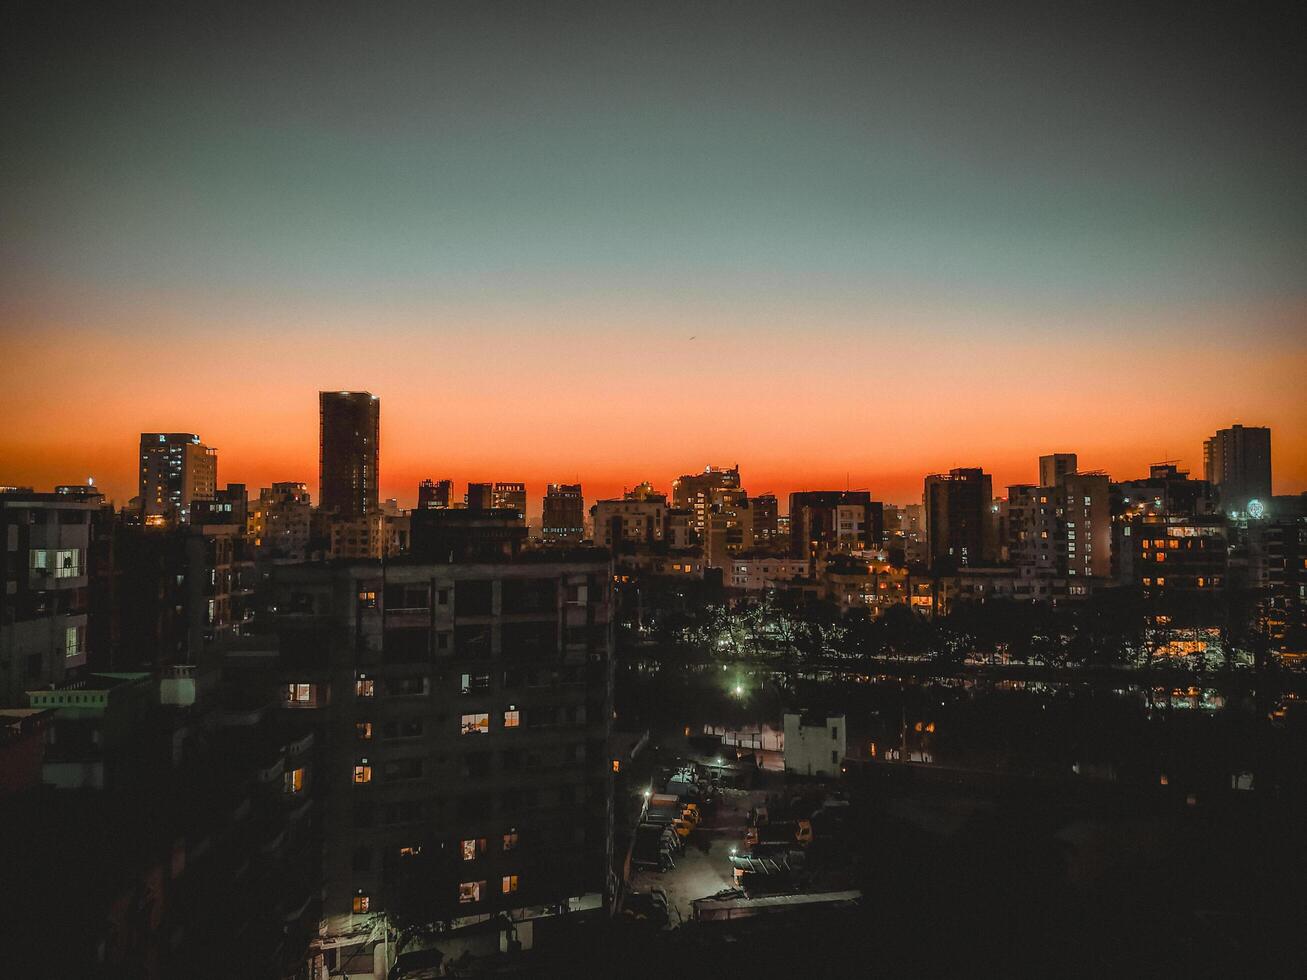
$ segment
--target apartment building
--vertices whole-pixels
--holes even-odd
[[[331,755],[325,774],[327,806],[323,930],[319,953],[324,970],[370,952],[376,913],[388,909],[398,916],[415,904],[449,931],[502,917],[504,940],[528,945],[541,921],[561,912],[603,907],[611,892],[611,779],[605,746],[612,712],[611,563],[597,551],[568,560],[542,550],[497,563],[362,562],[278,567],[273,578],[283,659],[292,664],[286,675],[287,709],[313,716]]]

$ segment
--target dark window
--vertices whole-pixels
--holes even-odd
[[[384,739],[411,738],[420,737],[423,733],[424,727],[422,719],[403,719],[386,721],[382,726],[382,735]]]
[[[523,614],[553,612],[557,607],[557,582],[551,579],[504,579],[501,585],[501,611],[506,614]]]
[[[490,615],[492,611],[492,598],[493,590],[491,581],[469,580],[455,583],[455,616],[481,616]]]
[[[402,759],[387,761],[383,767],[383,778],[387,781],[399,781],[420,778],[422,774],[422,759]]]
[[[390,696],[406,696],[421,695],[427,693],[426,677],[422,676],[414,677],[388,678],[385,683],[386,694]]]
[[[429,657],[429,631],[425,629],[399,629],[385,631],[383,643],[383,661],[389,663],[416,663],[425,662]]]
[[[487,752],[473,752],[464,755],[464,775],[470,778],[483,778],[489,775],[491,770],[491,754]]]
[[[502,629],[502,650],[506,657],[525,659],[558,653],[558,631],[556,622],[504,623]]]
[[[352,870],[356,872],[366,872],[371,869],[372,861],[372,852],[370,848],[366,847],[357,847],[353,853],[352,866]]]
[[[460,657],[476,659],[484,659],[489,657],[491,652],[491,629],[487,624],[476,626],[458,626],[455,631],[455,654]]]

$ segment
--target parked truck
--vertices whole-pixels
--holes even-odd
[[[806,846],[812,842],[813,838],[812,824],[808,819],[766,824],[749,828],[746,834],[745,843],[750,848],[763,844],[796,844]]]

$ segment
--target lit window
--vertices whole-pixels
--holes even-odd
[[[503,712],[503,724],[504,728],[515,728],[520,726],[520,711],[514,706],[509,706],[511,707]]]
[[[462,904],[473,904],[481,901],[483,891],[486,883],[483,881],[475,882],[462,882],[459,886],[459,902]]]
[[[461,841],[461,853],[463,861],[472,861],[485,854],[487,849],[487,841],[484,837],[474,839],[465,839]]]
[[[1156,584],[1159,586],[1165,586],[1165,577],[1158,577],[1156,580]]]
[[[371,609],[376,608],[376,595],[375,591],[360,591],[358,594],[358,600],[361,608]]]
[[[356,784],[365,784],[370,782],[372,778],[372,768],[366,759],[355,765],[353,773],[353,782]]]
[[[284,773],[284,786],[285,792],[292,794],[297,794],[303,790],[305,769],[298,768]]]
[[[403,858],[419,856],[422,850],[421,845],[413,845],[411,846],[401,846],[399,849],[399,855]]]
[[[367,741],[373,739],[373,724],[369,721],[360,721],[356,723],[356,736],[358,740]]]
[[[361,677],[356,680],[356,696],[370,698],[375,696],[375,680],[367,677]]]
[[[502,839],[502,851],[507,852],[515,850],[519,844],[519,835],[515,828],[503,834]]]
[[[487,733],[489,728],[488,713],[462,714],[460,731],[462,735],[481,733]]]
[[[612,773],[620,773],[620,759],[612,759]]]
[[[67,627],[65,633],[65,654],[66,658],[74,658],[80,655],[80,627]]]
[[[359,893],[353,897],[352,908],[353,912],[357,914],[368,913],[370,906],[370,898],[367,894]]]
[[[290,683],[288,686],[288,700],[294,703],[305,703],[311,701],[311,685],[307,683]]]
[[[501,888],[503,894],[510,894],[514,893],[518,890],[519,880],[518,875],[506,875],[502,877]]]

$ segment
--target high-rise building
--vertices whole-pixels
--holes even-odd
[[[435,481],[428,479],[419,483],[417,509],[445,509],[452,506],[452,480],[446,480]]]
[[[323,391],[319,393],[320,411],[320,461],[319,505],[324,511],[346,517],[356,517],[378,510],[379,448],[379,398],[369,392]]]
[[[928,557],[931,568],[937,571],[992,564],[997,558],[996,526],[992,511],[992,478],[980,468],[955,468],[944,474],[926,476],[923,499]]]
[[[714,492],[720,490],[737,490],[741,488],[738,464],[729,469],[707,465],[702,473],[684,475],[673,481],[672,505],[677,508],[687,508],[694,511],[693,528],[700,537],[704,536],[708,513],[714,502]]]
[[[138,489],[143,521],[154,524],[169,522],[189,523],[192,501],[212,499],[217,487],[216,471],[218,451],[202,444],[198,435],[186,433],[141,432]]]
[[[1009,487],[1005,528],[1008,559],[1025,574],[1072,578],[1106,578],[1111,574],[1113,538],[1108,477],[1100,473],[1076,473],[1073,468],[1057,476],[1053,485],[1036,487],[1022,485]]]
[[[543,500],[542,513],[542,538],[548,543],[579,543],[585,536],[584,517],[584,505],[581,484],[548,484]]]
[[[305,652],[297,672],[286,675],[287,710],[312,719],[327,756],[317,776],[323,790],[324,874],[321,936],[337,962],[370,954],[369,915],[414,910],[448,930],[502,915],[508,941],[529,936],[533,921],[563,909],[605,908],[610,897],[612,834],[612,776],[607,747],[612,714],[610,599],[612,567],[606,556],[573,560],[478,563],[371,562],[278,566],[272,577],[282,651]],[[478,518],[476,512],[431,509],[416,516]]]
[[[1256,512],[1269,504],[1272,491],[1271,432],[1269,428],[1236,425],[1218,431],[1204,442],[1204,461],[1205,477],[1218,491],[1222,509],[1226,512]]]
[[[1056,453],[1039,456],[1039,487],[1056,487],[1064,476],[1075,473],[1078,467],[1078,459],[1076,453]]]
[[[778,539],[778,501],[775,495],[770,493],[751,497],[750,502],[753,513],[753,534],[756,546],[787,545]]]

